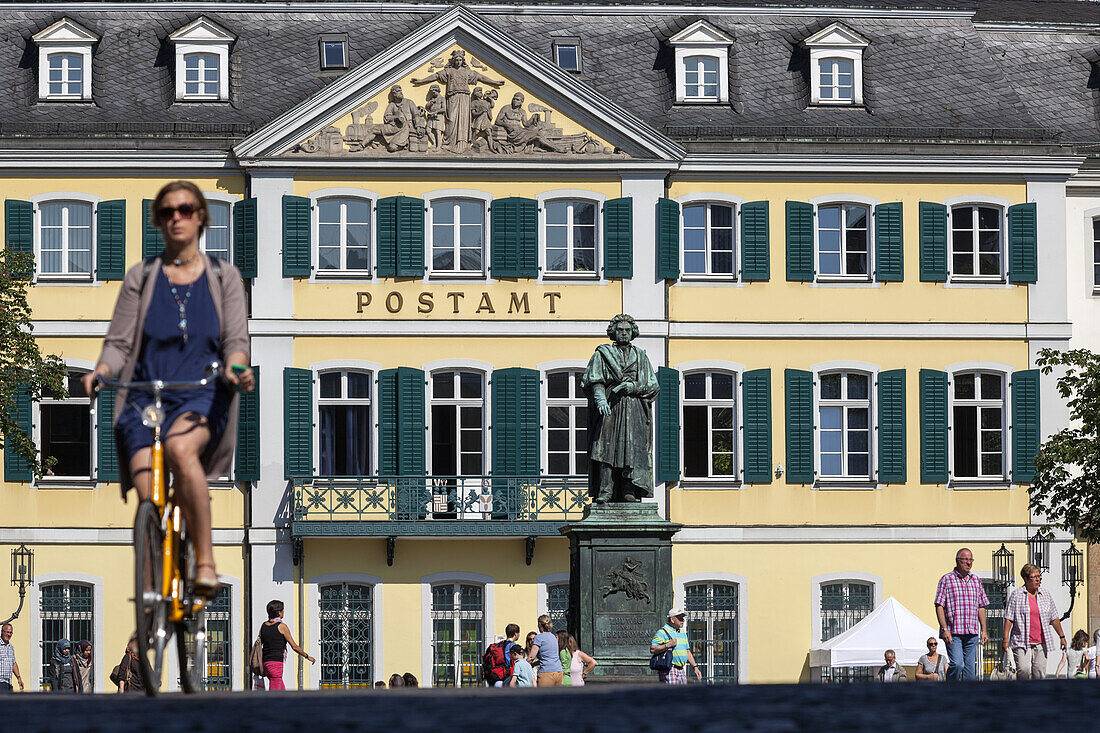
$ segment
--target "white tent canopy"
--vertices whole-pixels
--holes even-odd
[[[922,654],[927,652],[926,642],[929,637],[938,638],[936,630],[922,621],[891,596],[878,606],[873,612],[847,631],[820,644],[810,651],[810,667],[821,667],[879,666],[884,663],[884,652],[888,649],[895,650],[897,661],[904,666],[914,666]],[[937,650],[946,658],[948,653],[942,640]]]

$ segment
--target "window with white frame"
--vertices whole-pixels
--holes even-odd
[[[597,204],[591,201],[579,200],[553,200],[545,203],[545,243],[546,271],[550,273],[575,273],[596,274],[597,232]]]
[[[734,40],[732,36],[706,21],[700,20],[688,26],[667,40],[674,51],[676,84],[675,99],[677,103],[713,104],[729,102],[729,52]]]
[[[168,40],[175,46],[175,87],[177,100],[207,102],[229,100],[229,48],[236,38],[224,28],[205,17],[200,17],[169,35]]]
[[[1100,217],[1092,219],[1092,252],[1093,274],[1093,286],[1094,290],[1100,290]]]
[[[441,199],[430,202],[431,228],[431,269],[433,273],[445,273],[480,274],[484,272],[485,216],[484,202],[464,199]]]
[[[722,203],[693,203],[682,206],[683,244],[683,273],[687,275],[732,277],[736,272],[734,252],[736,211],[734,204]]]
[[[485,609],[484,586],[459,582],[432,586],[432,603],[430,613],[432,625],[433,678],[431,683],[435,687],[477,686],[481,681],[481,658],[485,645],[484,613]]]
[[[91,76],[92,46],[99,39],[94,34],[68,18],[62,18],[31,37],[31,41],[38,47],[38,96],[41,101],[82,101],[91,99]]]
[[[96,656],[94,648],[98,641],[94,633],[94,598],[93,587],[85,584],[60,582],[41,585],[40,590],[41,648],[40,661],[41,689],[48,691],[51,687],[49,667],[58,642],[63,639],[70,640],[71,655],[78,653],[76,641],[87,640],[93,643],[93,680],[95,670],[94,663]]]
[[[184,97],[190,99],[216,99],[219,93],[220,85],[221,65],[219,55],[211,53],[192,53],[184,56]]]
[[[589,470],[588,455],[588,402],[586,394],[580,386],[581,370],[563,370],[548,373],[546,378],[547,440],[547,472],[552,475],[587,475]]]
[[[370,200],[350,197],[331,197],[320,199],[317,203],[318,228],[317,269],[321,272],[341,272],[368,273],[370,269],[372,232],[372,206]]]
[[[839,581],[821,584],[820,592],[821,642],[826,641],[843,633],[862,620],[873,610],[874,587],[870,584],[852,581]],[[875,667],[832,667],[822,669],[822,682],[847,682],[872,679]]]
[[[472,371],[446,370],[431,373],[431,468],[433,474],[441,476],[478,476],[484,474],[484,374]]]
[[[568,39],[558,39],[553,42],[553,50],[555,63],[561,68],[568,71],[578,72],[582,71],[581,50],[579,39],[573,38]]]
[[[205,666],[201,680],[202,690],[232,690],[232,587],[223,584],[214,598],[206,604],[204,611],[204,625],[203,630],[206,636],[205,653]],[[193,654],[195,635],[192,631],[184,629],[183,634],[183,642],[189,654]]]
[[[811,105],[863,105],[863,52],[871,44],[868,39],[841,23],[834,23],[801,41],[809,51],[809,66]]]
[[[738,682],[739,617],[738,598],[738,585],[731,583],[700,583],[685,586],[685,610],[687,614],[687,632],[692,653],[703,675],[703,682],[709,684],[729,684]]]
[[[552,623],[552,628],[559,631],[569,629],[569,583],[558,583],[547,586],[547,592],[546,607]]]
[[[978,277],[998,279],[1002,276],[1003,224],[1003,209],[997,206],[973,204],[951,207],[951,277]]]
[[[854,64],[852,60],[839,58],[827,58],[819,60],[818,69],[821,98],[821,102],[852,102],[854,95]]]
[[[349,371],[326,371],[319,374],[318,418],[320,473],[325,476],[365,476],[370,475],[372,444],[371,396],[372,390],[372,376],[369,372]]]
[[[227,202],[208,200],[208,218],[207,225],[201,237],[200,244],[201,250],[212,257],[215,257],[228,262],[232,262],[232,227],[231,204]]]
[[[818,206],[817,213],[818,275],[823,276],[868,278],[870,271],[870,259],[869,232],[870,210],[866,204],[829,204]]]
[[[45,473],[46,477],[90,479],[93,471],[93,451],[92,442],[94,417],[91,412],[90,400],[81,382],[84,372],[72,370],[68,374],[66,384],[69,397],[63,398],[45,389],[37,406],[39,447],[43,457],[52,459],[56,462]]]
[[[869,480],[871,471],[871,450],[870,431],[871,409],[871,376],[865,373],[853,372],[830,372],[818,376],[819,392],[818,399],[819,471],[822,478],[855,478]]]
[[[320,66],[321,70],[336,70],[347,69],[349,65],[348,56],[348,39],[347,35],[338,34],[322,35],[319,40]]]
[[[50,99],[82,98],[83,94],[84,64],[84,56],[74,53],[50,53],[47,58],[48,78],[48,94]]]
[[[995,372],[976,371],[957,373],[952,376],[952,415],[951,432],[953,443],[953,475],[958,478],[1003,479],[1005,471],[1005,375]]]
[[[690,56],[684,59],[684,91],[685,101],[697,102],[702,101],[718,101],[718,82],[719,66],[718,59],[712,56]]]
[[[733,373],[717,371],[701,371],[684,374],[683,424],[684,478],[732,478],[736,472],[736,377]]]
[[[368,688],[372,685],[374,674],[372,662],[373,646],[373,588],[369,585],[353,583],[338,583],[321,586],[319,590],[320,674],[320,689],[344,688]]]
[[[39,275],[44,277],[80,275],[91,277],[93,269],[93,212],[91,203],[80,201],[49,201],[38,204],[39,226]]]

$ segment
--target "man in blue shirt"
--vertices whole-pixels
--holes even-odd
[[[686,665],[690,664],[698,681],[702,681],[702,675],[690,650],[687,634],[683,629],[686,619],[686,612],[678,608],[672,608],[668,614],[668,623],[657,631],[651,642],[650,655],[662,654],[669,650],[673,650],[672,667],[667,671],[658,671],[660,683],[687,685]]]

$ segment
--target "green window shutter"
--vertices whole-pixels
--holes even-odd
[[[5,248],[12,251],[22,253],[33,253],[33,207],[30,202],[11,199],[5,199]]]
[[[255,388],[250,392],[241,394],[239,398],[239,411],[236,456],[235,477],[237,481],[260,481],[260,432],[261,428],[260,415],[260,366],[252,365],[255,382]]]
[[[1009,280],[1014,283],[1033,283],[1037,281],[1037,208],[1034,202],[1011,205],[1008,209],[1008,270]]]
[[[396,217],[397,197],[386,197],[378,200],[376,206],[376,224],[377,262],[378,276],[383,277],[395,277],[397,273],[397,222]]]
[[[921,436],[921,483],[946,483],[948,478],[948,375],[944,372],[921,368],[919,375],[920,386]]]
[[[97,233],[96,240],[96,271],[98,280],[121,280],[125,272],[125,200],[102,201],[97,205],[96,220]]]
[[[491,274],[495,277],[537,277],[538,262],[537,239],[537,215],[538,205],[536,200],[519,197],[510,197],[493,201],[490,208],[492,257]]]
[[[284,195],[282,199],[283,234],[283,278],[309,277],[311,270],[311,203],[307,197]]]
[[[661,482],[679,481],[680,476],[680,427],[681,423],[680,406],[680,374],[678,370],[662,366],[657,368],[657,376],[659,391],[656,401],[656,481]]]
[[[423,199],[404,196],[398,196],[395,205],[396,231],[396,277],[423,277],[425,269],[424,258],[424,246],[425,238],[424,231],[425,205]]]
[[[680,224],[681,208],[679,202],[666,198],[659,198],[656,205],[657,229],[657,277],[667,279],[677,279],[680,275]]]
[[[785,369],[786,438],[787,483],[812,483],[814,479],[813,394],[813,377],[812,372],[792,369]]]
[[[313,376],[311,370],[289,367],[283,369],[284,395],[284,472],[287,479],[313,476],[313,389],[312,384]]]
[[[742,383],[742,411],[744,458],[744,481],[748,483],[772,483],[771,412],[771,372],[769,368],[744,372]]]
[[[234,263],[240,271],[243,278],[257,278],[257,199],[250,198],[235,202],[233,206],[233,255]]]
[[[97,477],[100,482],[118,482],[120,478],[119,466],[114,427],[114,412],[116,393],[114,389],[104,389],[99,392],[96,401],[97,451]]]
[[[900,369],[881,372],[878,377],[878,476],[881,483],[903,483],[907,481],[906,462],[906,415],[905,370]]]
[[[152,213],[151,209],[154,200],[146,199],[142,201],[142,258],[154,257],[160,254],[163,250],[165,245],[160,230],[153,225]]]
[[[814,280],[814,241],[813,208],[811,204],[805,202],[787,201],[785,210],[787,247],[786,258],[787,280],[807,282]]]
[[[379,475],[384,476],[393,476],[398,473],[397,466],[398,449],[397,438],[397,369],[386,369],[379,372],[377,393],[378,407]]]
[[[10,442],[5,435],[4,466],[4,472],[5,480],[9,482],[30,482],[32,478],[32,470],[29,462],[16,452]],[[11,415],[22,432],[29,437],[32,433],[31,398],[29,390],[24,387],[17,389],[14,393],[14,403]]]
[[[425,405],[425,373],[421,370],[408,367],[400,367],[397,371],[397,430],[398,452],[397,468],[399,474],[420,476],[426,474],[425,444],[426,440]]]
[[[947,206],[942,204],[922,201],[919,205],[919,232],[920,280],[927,282],[946,282],[948,278],[948,241]]]
[[[633,276],[633,235],[632,231],[633,201],[631,197],[606,200],[603,207],[604,243],[604,273],[606,277],[615,277],[628,278]]]
[[[1035,459],[1040,445],[1040,375],[1038,370],[1027,370],[1014,372],[1011,377],[1012,419],[1012,481],[1016,483],[1029,483],[1033,481],[1035,472]]]
[[[491,378],[492,416],[493,474],[503,476],[534,476],[539,474],[540,394],[539,373],[535,370],[519,368],[495,369]]]
[[[900,201],[875,205],[875,279],[880,282],[902,282],[904,275],[903,218],[903,207]]]
[[[768,201],[745,202],[740,208],[741,222],[741,279],[745,281],[768,281],[770,277],[770,213]]]

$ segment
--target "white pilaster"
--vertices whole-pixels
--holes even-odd
[[[251,193],[257,200],[257,255],[258,275],[254,283],[252,295],[252,315],[254,319],[292,318],[294,314],[293,291],[293,280],[282,276],[282,196],[292,193],[293,178],[288,174],[276,171],[254,170],[250,172],[251,180]]]
[[[623,280],[623,309],[637,320],[664,319],[666,315],[665,281],[656,277],[656,203],[665,194],[664,173],[651,171],[622,172],[622,196],[633,198],[633,277]],[[653,360],[654,353],[647,348]]]

